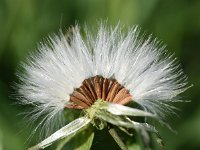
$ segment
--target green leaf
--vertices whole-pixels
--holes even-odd
[[[141,150],[141,148],[140,144],[135,143],[131,143],[133,144],[127,145],[127,147],[128,149],[133,150]]]
[[[87,140],[80,146],[74,150],[90,150],[90,148],[91,148],[94,137],[94,132],[93,132],[89,134],[88,135]]]
[[[65,149],[74,150],[90,150],[90,148],[91,148],[94,137],[94,134],[93,127],[89,125],[88,128],[87,128],[84,130],[80,132],[71,139],[70,139],[69,143],[68,140],[66,141],[67,143],[64,147],[63,150]]]

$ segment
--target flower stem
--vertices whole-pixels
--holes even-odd
[[[116,142],[121,149],[122,150],[128,150],[128,149],[122,140],[119,136],[114,128],[110,125],[108,126],[108,130],[110,134]]]

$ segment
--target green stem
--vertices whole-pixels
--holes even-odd
[[[121,149],[122,150],[128,150],[128,149],[124,143],[115,130],[111,125],[109,125],[108,130],[110,134],[116,142]]]

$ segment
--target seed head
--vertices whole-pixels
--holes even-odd
[[[55,123],[61,125],[60,122],[54,121],[62,114],[63,110],[78,109],[82,110],[84,115],[57,131],[51,136],[36,146],[42,149],[54,141],[72,134],[77,131],[90,122],[95,126],[94,119],[98,119],[102,122],[111,124],[127,128],[141,129],[155,131],[150,125],[142,124],[135,122],[126,116],[153,116],[162,121],[167,114],[174,113],[172,103],[179,101],[178,96],[188,88],[186,78],[173,55],[167,53],[166,48],[158,40],[154,39],[150,36],[145,40],[139,36],[140,32],[138,27],[132,27],[125,35],[122,30],[119,24],[114,28],[107,28],[106,25],[101,24],[95,37],[88,30],[85,38],[83,38],[78,27],[74,27],[70,37],[66,37],[62,32],[58,35],[54,35],[48,38],[47,42],[39,45],[37,54],[33,54],[28,58],[27,63],[23,63],[24,73],[19,73],[20,83],[18,86],[20,103],[25,104],[31,104],[36,106],[30,114],[35,121],[41,116],[45,116],[42,121],[49,130]],[[129,107],[131,103],[137,103],[144,109],[141,110]]]

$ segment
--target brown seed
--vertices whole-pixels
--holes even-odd
[[[124,105],[130,102],[132,98],[132,97],[127,89],[121,85],[114,79],[110,78],[111,79],[104,78],[101,76],[95,76],[84,80],[82,83],[82,85],[78,88],[74,90],[70,97],[70,102],[72,102],[72,104],[69,104],[65,106],[66,108],[83,109],[89,108],[96,100],[100,99],[113,103]]]
[[[107,96],[107,92],[109,83],[108,84],[108,79],[104,79],[103,82],[102,95],[102,99],[105,100]]]

